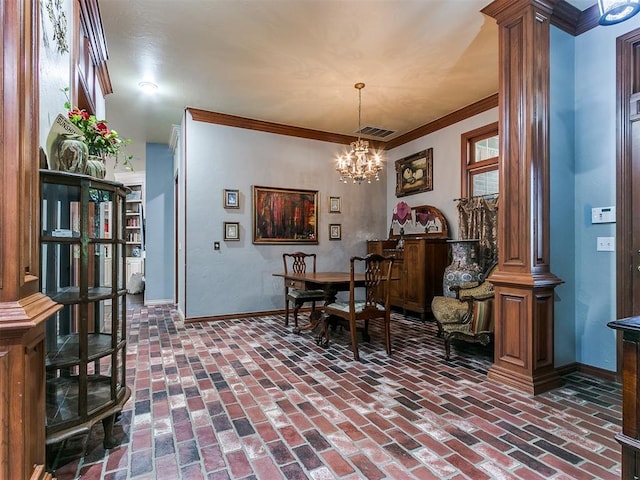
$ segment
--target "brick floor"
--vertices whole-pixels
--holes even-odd
[[[135,479],[371,479],[616,479],[620,477],[620,450],[613,436],[621,429],[621,388],[618,384],[575,373],[565,377],[561,388],[533,397],[486,380],[486,373],[491,363],[491,350],[468,344],[453,344],[452,360],[445,363],[442,339],[437,338],[435,324],[399,314],[393,314],[393,355],[387,358],[380,333],[373,325],[371,342],[360,344],[361,362],[353,362],[347,332],[336,332],[328,348],[317,346],[310,332],[298,336],[285,327],[282,315],[198,324],[182,324],[173,305],[153,306],[129,305],[128,383],[133,394],[113,428],[122,445],[109,451],[102,447],[102,423],[97,424],[88,435],[77,437],[49,449],[48,462],[59,480],[78,478],[106,480]]]

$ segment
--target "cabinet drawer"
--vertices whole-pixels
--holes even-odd
[[[286,286],[292,288],[299,290],[306,290],[306,285],[304,281],[286,280],[285,279]]]
[[[395,259],[400,261],[403,260],[404,253],[402,250],[390,249],[386,249],[383,251],[383,255],[387,257],[391,257]]]

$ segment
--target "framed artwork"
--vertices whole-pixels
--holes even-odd
[[[239,241],[240,239],[239,222],[224,222],[224,241]]]
[[[253,208],[253,244],[318,244],[318,234],[317,230],[318,220],[318,190],[306,190],[253,186],[252,198]]]
[[[341,224],[330,224],[329,227],[329,240],[341,240]]]
[[[433,147],[396,161],[395,163],[396,175],[396,197],[400,197],[433,190]]]
[[[340,213],[341,211],[341,201],[340,197],[329,196],[329,213]]]
[[[231,189],[224,189],[224,208],[239,208],[239,190]]]

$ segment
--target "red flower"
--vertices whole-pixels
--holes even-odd
[[[104,136],[107,135],[108,135],[109,131],[107,125],[103,122],[97,122],[96,124],[96,128],[99,133]]]

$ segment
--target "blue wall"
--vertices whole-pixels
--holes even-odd
[[[575,162],[574,73],[574,37],[552,26],[550,34],[550,206],[550,253],[551,271],[565,282],[555,289],[555,364],[559,366],[575,362],[576,354],[575,327],[576,323],[575,306],[575,261],[573,248],[575,233],[574,219],[575,205],[575,188],[574,184]]]
[[[146,249],[145,272],[145,303],[161,303],[165,301],[174,302],[174,193],[173,170],[173,153],[168,145],[148,143],[146,147],[146,199],[145,203],[146,215],[145,245]]]
[[[591,224],[591,207],[615,206],[616,194],[616,38],[632,30],[640,28],[640,14],[630,20],[614,26],[599,26],[575,38],[575,181],[575,240],[574,247],[575,264],[576,326],[575,333],[577,362],[612,371],[616,370],[616,355],[615,332],[606,327],[606,323],[616,318],[616,281],[615,252],[596,252],[596,239],[600,236],[616,236],[616,224]]]

